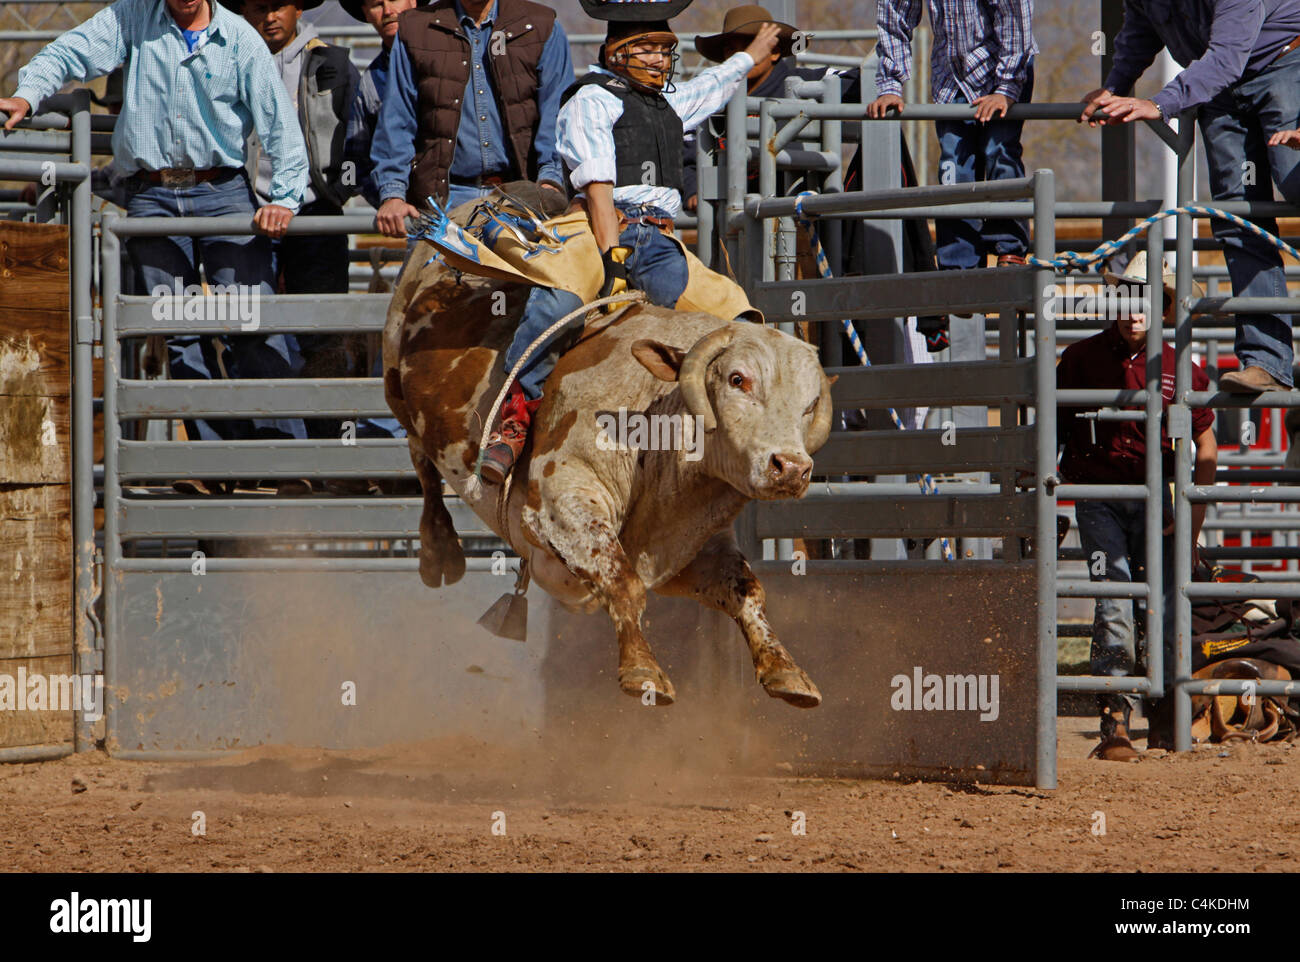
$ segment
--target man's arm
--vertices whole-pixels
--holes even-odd
[[[238,69],[241,100],[251,116],[258,136],[271,161],[272,175],[269,188],[270,200],[267,208],[279,208],[290,216],[299,209],[309,176],[307,153],[297,116],[285,87],[275,68],[270,54],[264,45],[246,45]],[[274,213],[263,216],[259,210],[258,223],[273,236],[279,236],[284,232],[273,228],[287,226],[288,218]],[[270,216],[274,224],[265,220]]]
[[[1217,468],[1217,441],[1211,425],[1194,439],[1195,457],[1193,472],[1193,482],[1198,485],[1214,485]],[[1192,512],[1192,525],[1191,538],[1194,551],[1199,538],[1206,513],[1206,502],[1193,503]]]
[[[995,70],[995,85],[991,94],[1005,96],[1012,104],[1018,100],[1027,77],[1028,65],[1033,47],[1032,24],[1032,0],[1013,0],[1013,2],[996,2],[993,21],[1001,52]]]
[[[551,184],[563,189],[564,179],[563,164],[556,148],[556,129],[561,97],[575,79],[567,36],[557,20],[542,50],[538,65],[539,75],[538,106],[539,110],[539,123],[534,144],[538,154],[538,181]]]
[[[702,71],[692,80],[678,84],[676,91],[665,96],[681,119],[685,131],[693,130],[725,105],[755,63],[754,59],[748,52],[742,51],[733,55],[722,63]]]
[[[580,88],[559,111],[556,124],[557,151],[570,171],[570,184],[577,191],[584,191],[589,184],[601,182],[612,184],[617,180],[613,127],[622,114],[622,103],[606,90],[594,85]]]
[[[584,188],[589,217],[598,247],[602,254],[618,244],[619,238],[617,211],[613,203],[613,182],[590,182]]]
[[[418,210],[406,201],[411,164],[414,158],[414,146],[416,129],[415,90],[410,61],[400,34],[394,42],[390,56],[388,81],[371,147],[372,174],[381,202],[376,220],[379,230],[387,236],[400,237],[405,235],[404,219],[408,216],[418,216]]]
[[[374,92],[373,77],[368,73],[362,76],[352,103],[347,125],[345,148],[345,163],[350,163],[356,180],[353,190],[363,196],[373,207],[378,208],[381,202],[373,178],[373,166],[370,155],[378,104],[371,105],[370,97]]]
[[[1165,118],[1172,118],[1185,109],[1204,104],[1242,77],[1267,13],[1263,0],[1219,0],[1214,9],[1209,45],[1205,53],[1173,78],[1151,101],[1162,109]]]
[[[1114,52],[1112,67],[1103,84],[1104,88],[1117,95],[1123,96],[1129,93],[1137,80],[1153,62],[1165,45],[1145,12],[1131,0],[1126,0],[1123,21],[1119,32],[1114,39]]]
[[[911,74],[911,42],[913,33],[921,18],[924,7],[924,0],[878,0],[877,9],[878,42],[876,50],[878,59],[876,82],[878,96],[891,95],[900,97],[905,82]]]
[[[10,114],[4,129],[11,129],[27,114],[34,113],[45,99],[73,80],[84,82],[109,73],[124,62],[127,56],[126,19],[135,13],[136,0],[120,0],[111,6],[100,11],[84,23],[64,33],[37,53],[28,64],[19,70],[18,88],[13,97],[0,99],[0,109]]]

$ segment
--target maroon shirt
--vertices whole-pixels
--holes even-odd
[[[1145,479],[1145,426],[1144,422],[1090,421],[1075,415],[1098,409],[1094,406],[1059,406],[1057,416],[1058,443],[1066,446],[1060,464],[1060,474],[1071,483],[1143,483]],[[1143,389],[1145,385],[1146,349],[1132,353],[1114,323],[1109,329],[1066,348],[1057,367],[1057,389]],[[1173,400],[1175,361],[1174,349],[1165,342],[1162,354],[1162,396],[1165,410]],[[1163,478],[1170,480],[1173,475],[1173,447],[1162,420],[1161,437]],[[1207,408],[1193,408],[1193,438],[1198,437],[1213,424],[1213,411]],[[1193,363],[1192,390],[1208,390],[1209,380],[1202,367]],[[1095,444],[1091,426],[1095,424]]]

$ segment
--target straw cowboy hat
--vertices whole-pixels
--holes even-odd
[[[775,23],[780,29],[778,49],[781,57],[791,56],[796,28],[783,22],[777,21],[764,7],[757,5],[742,5],[731,9],[725,14],[722,33],[697,37],[695,41],[696,50],[708,60],[720,63],[727,59],[725,49],[728,40],[736,37],[753,38],[764,23]]]
[[[1148,283],[1148,253],[1144,250],[1138,252],[1129,262],[1122,273],[1105,272],[1104,277],[1107,283],[1115,286],[1144,285]],[[1176,274],[1171,270],[1166,262],[1162,260],[1161,267],[1164,290],[1172,300],[1175,296]],[[1204,289],[1199,283],[1192,280],[1192,292],[1197,298],[1204,297]]]

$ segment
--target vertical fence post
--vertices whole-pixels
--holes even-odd
[[[1057,786],[1056,760],[1057,664],[1056,624],[1056,510],[1055,483],[1056,442],[1056,335],[1054,318],[1044,307],[1055,281],[1055,269],[1041,268],[1036,271],[1034,297],[1036,399],[1036,515],[1037,613],[1039,646],[1036,786],[1049,790]],[[1040,168],[1033,173],[1034,233],[1035,257],[1045,260],[1055,259],[1055,203],[1054,172]]]
[[[114,749],[118,706],[113,693],[118,682],[117,667],[117,647],[113,633],[118,622],[116,580],[116,568],[120,558],[118,514],[119,486],[117,458],[120,431],[116,411],[116,393],[120,352],[116,331],[117,297],[120,291],[120,240],[114,229],[118,216],[106,211],[101,222],[101,274],[103,366],[104,532],[104,554],[102,566],[102,581],[104,597],[104,684],[105,744],[110,752]]]
[[[1174,408],[1182,408],[1181,414],[1189,436],[1175,441],[1175,502],[1174,585],[1173,600],[1175,607],[1174,735],[1176,752],[1191,749],[1191,696],[1182,684],[1191,677],[1191,605],[1184,588],[1192,581],[1191,506],[1186,492],[1192,483],[1190,411],[1186,409],[1184,396],[1192,388],[1191,317],[1186,302],[1191,292],[1192,257],[1194,222],[1190,214],[1177,214],[1176,314],[1175,348],[1176,362]],[[1177,203],[1180,208],[1191,202],[1194,172],[1194,123],[1190,111],[1180,116]]]
[[[92,279],[91,188],[89,172],[72,190],[70,228],[71,262],[72,360],[72,499],[74,555],[74,640],[76,655],[74,670],[83,677],[103,671],[93,609],[95,602],[95,580],[93,402],[93,353],[94,331],[90,289]],[[83,89],[71,93],[73,108],[70,114],[71,142],[71,161],[90,169],[91,159],[90,91]],[[74,750],[81,752],[95,749],[94,723],[86,720],[85,712],[76,712],[74,726]]]
[[[1162,379],[1163,363],[1163,222],[1156,221],[1148,231],[1148,283],[1146,288],[1148,325],[1145,382],[1147,397],[1145,408],[1145,435],[1148,440],[1145,458],[1145,481],[1147,492],[1144,515],[1145,524],[1144,541],[1148,589],[1146,631],[1147,676],[1152,698],[1162,697],[1164,687],[1164,598],[1163,543],[1164,539],[1162,456],[1160,442],[1163,411]]]
[[[746,98],[747,92],[745,84],[741,84],[728,103],[726,110],[726,132],[725,155],[726,169],[724,219],[722,226],[723,241],[729,251],[731,262],[740,273],[738,280],[744,286],[748,270],[743,261],[745,247],[744,238],[749,229],[744,209],[747,177],[748,147]]]

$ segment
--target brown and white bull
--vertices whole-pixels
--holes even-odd
[[[813,455],[827,439],[831,420],[830,384],[811,346],[769,327],[638,304],[592,324],[558,361],[533,424],[530,447],[509,478],[504,498],[492,485],[472,508],[529,566],[531,579],[567,607],[608,612],[617,630],[620,688],[639,697],[653,685],[655,704],[671,704],[675,691],[643,636],[641,622],[647,591],[689,596],[734,618],[748,643],[759,682],[769,694],[804,708],[819,705],[821,693],[780,642],[766,615],[764,590],[732,538],[732,523],[749,499],[801,498],[809,484]],[[518,322],[527,287],[428,269],[404,272],[385,330],[385,391],[392,411],[408,431],[411,456],[424,490],[419,573],[429,587],[455,583],[465,572],[465,557],[442,497],[441,478],[460,495],[475,465],[484,420],[505,379],[501,359]],[[699,415],[703,440],[687,428],[675,450],[620,448],[605,430],[620,410],[641,415]]]

